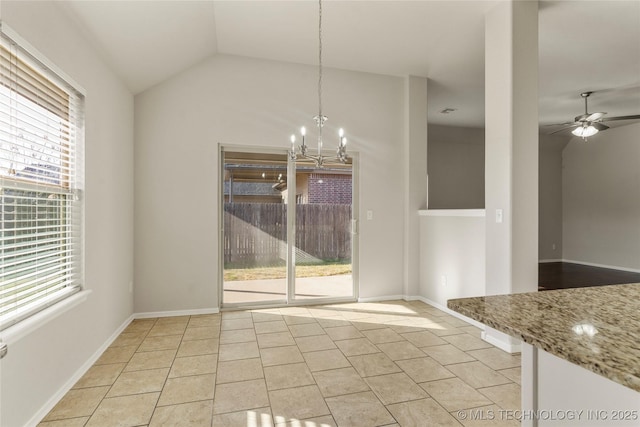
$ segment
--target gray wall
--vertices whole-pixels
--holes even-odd
[[[637,136],[640,132],[640,124],[633,124],[607,130],[592,137],[585,143],[579,138],[573,138],[563,152],[563,256],[565,260],[640,270],[640,140]]]
[[[428,146],[429,209],[463,209],[484,208],[484,129],[433,125],[429,125]],[[562,151],[567,145],[569,137],[545,135],[541,134],[539,142],[539,259],[544,260],[561,259],[563,251],[562,214]]]
[[[478,128],[469,128],[435,125],[428,125],[428,140],[427,167],[429,188],[428,193],[428,209],[473,209],[484,208],[485,187],[484,148],[484,129]]]
[[[310,129],[317,107],[314,86],[317,75],[314,67],[222,55],[217,55],[135,97],[135,312],[206,309],[218,308],[218,184],[219,170],[218,143],[271,147],[285,150],[289,148],[289,136],[305,123]],[[360,296],[366,298],[401,294],[403,271],[403,199],[404,171],[403,152],[404,125],[403,104],[404,82],[402,78],[326,69],[323,89],[324,112],[330,117],[324,134],[328,150],[337,142],[337,127],[344,127],[349,141],[349,149],[360,152],[360,211],[374,210],[373,220],[359,221],[360,256]],[[189,222],[184,221],[184,214],[189,214]]]
[[[560,260],[562,256],[563,245],[562,230],[562,151],[567,145],[569,138],[560,136],[541,134],[539,142],[539,260]]]
[[[52,319],[37,329],[9,344],[9,353],[1,362],[0,425],[9,427],[27,425],[38,422],[43,413],[77,378],[91,359],[132,314],[133,296],[128,286],[133,277],[133,97],[87,42],[82,32],[66,16],[55,2],[4,2],[2,6],[2,20],[57,66],[86,89],[85,170],[85,288],[92,291],[87,300]]]

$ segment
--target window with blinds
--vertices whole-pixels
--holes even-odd
[[[7,328],[80,290],[82,279],[81,257],[82,235],[81,172],[84,96],[24,48],[3,24],[0,36],[0,330]]]

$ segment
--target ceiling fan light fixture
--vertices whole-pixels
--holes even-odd
[[[589,126],[582,126],[578,127],[572,131],[572,134],[579,137],[586,138],[594,135],[598,133],[599,131],[597,128],[591,125],[587,125]]]
[[[580,94],[584,100],[585,108],[585,113],[576,117],[573,122],[553,124],[552,126],[564,126],[562,128],[550,133],[553,134],[566,131],[573,128],[572,134],[582,138],[585,140],[589,137],[601,132],[610,128],[602,122],[625,120],[636,120],[640,119],[640,114],[611,117],[605,117],[606,112],[601,112],[589,113],[588,106],[588,98],[594,92],[584,92]]]

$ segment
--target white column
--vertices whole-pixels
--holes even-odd
[[[419,257],[420,239],[418,210],[427,208],[427,78],[408,76],[405,80],[405,98],[404,167],[405,196],[404,201],[404,287],[403,292],[405,296],[418,296],[419,282]]]
[[[537,291],[538,241],[538,1],[506,1],[499,3],[485,14],[485,176],[486,236],[486,295]],[[518,342],[488,327],[484,338],[506,350],[518,350]]]
[[[521,369],[522,373],[521,378],[521,407],[522,411],[535,411],[539,409],[538,404],[538,349],[531,345],[523,342],[521,352]],[[534,417],[529,417],[521,421],[521,427],[537,427],[537,421]]]

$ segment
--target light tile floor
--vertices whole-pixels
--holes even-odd
[[[221,314],[134,320],[45,418],[39,426],[173,426],[290,427],[363,426],[467,426],[520,425],[506,411],[520,409],[520,356],[506,353],[481,340],[479,329],[421,302],[388,301],[379,303],[358,303],[225,312]]]

